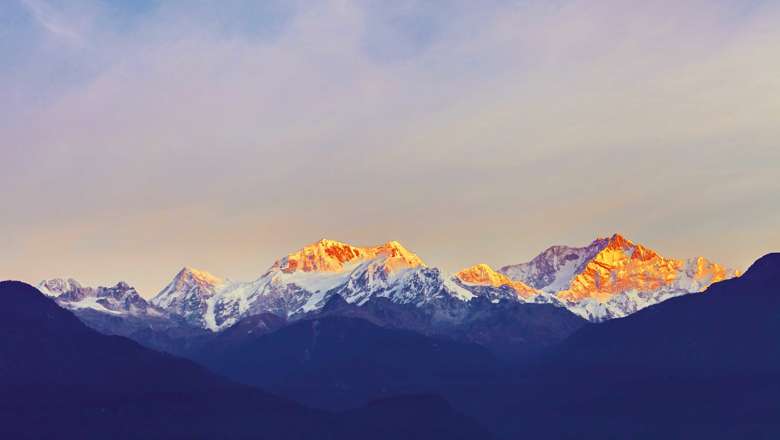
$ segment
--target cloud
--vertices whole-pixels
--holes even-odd
[[[762,243],[779,243],[769,220],[780,219],[777,172],[780,106],[778,11],[773,4],[738,1],[644,2],[602,1],[452,2],[445,8],[430,2],[332,1],[273,3],[247,13],[246,2],[225,2],[218,15],[206,2],[166,2],[131,15],[87,2],[72,10],[49,10],[45,18],[77,35],[90,49],[68,51],[66,61],[52,65],[49,51],[30,50],[29,71],[50,70],[51,75],[26,77],[3,84],[43,97],[0,103],[0,114],[7,115],[2,147],[9,167],[1,176],[3,205],[24,207],[3,217],[7,233],[36,239],[14,240],[0,266],[21,274],[20,256],[44,255],[40,266],[55,265],[83,278],[107,276],[108,262],[93,270],[94,261],[119,253],[132,281],[158,287],[181,264],[196,264],[235,278],[251,278],[289,249],[325,235],[366,244],[397,238],[432,263],[455,270],[476,260],[504,264],[520,261],[554,241],[576,244],[618,230],[672,255],[702,254],[744,266]],[[727,240],[704,238],[738,234],[744,249],[737,256]],[[702,227],[701,215],[718,218]],[[760,220],[743,212],[760,212]]]
[[[66,21],[61,14],[44,0],[21,0],[21,2],[28,10],[40,26],[53,35],[70,44],[82,47],[85,43],[84,39],[79,30]]]

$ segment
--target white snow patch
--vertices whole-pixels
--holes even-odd
[[[94,297],[86,297],[81,300],[77,302],[65,302],[64,305],[66,308],[73,309],[92,309],[103,313],[107,313],[117,315],[122,315],[123,313],[119,311],[110,310],[98,302],[98,298]]]
[[[455,297],[461,300],[465,301],[469,301],[476,296],[470,291],[461,286],[453,280],[453,277],[445,276],[443,283],[443,287]]]
[[[549,285],[544,287],[543,290],[550,293],[555,293],[559,291],[568,289],[570,286],[573,279],[577,274],[577,269],[582,261],[582,257],[572,260],[567,260],[555,273],[555,278]]]

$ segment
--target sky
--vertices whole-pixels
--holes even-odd
[[[282,256],[322,237],[368,246],[396,239],[428,263],[450,272],[481,262],[497,266],[527,261],[552,244],[584,245],[616,231],[671,257],[703,256],[741,270],[780,244],[780,2],[752,0],[631,1],[627,0],[440,0],[274,0],[172,1],[140,0],[4,0],[0,10],[0,279],[38,280],[72,276],[86,285],[108,285],[124,279],[148,297],[160,291],[183,265],[237,280],[254,280]]]

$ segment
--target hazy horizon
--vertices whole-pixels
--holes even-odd
[[[427,263],[453,272],[482,261],[495,267],[527,261],[552,244],[582,246],[616,232],[672,258],[700,256],[742,270],[767,252],[780,250],[780,75],[780,3],[760,0],[627,1],[605,0],[400,2],[357,0],[193,2],[11,0],[0,4],[0,128],[2,220],[0,278],[30,281],[70,276],[87,285],[112,285],[123,279],[149,298],[163,288],[183,265],[238,280],[256,279],[279,257],[324,237],[366,247],[396,239]]]

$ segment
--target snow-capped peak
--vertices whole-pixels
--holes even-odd
[[[598,238],[585,247],[552,246],[527,263],[504,267],[499,270],[513,280],[523,281],[565,302],[569,309],[592,320],[599,320],[627,315],[647,306],[678,295],[702,291],[712,283],[738,275],[738,273],[702,258],[682,260],[663,257],[653,250],[630,240],[619,234],[615,234],[608,238]]]
[[[209,299],[213,297],[222,289],[230,283],[205,271],[184,266],[176,275],[171,282],[150,301],[154,305],[167,311],[183,317],[193,324],[205,327],[204,316],[209,308]]]
[[[63,307],[73,310],[83,310],[88,309],[103,313],[115,315],[135,315],[153,314],[159,317],[160,311],[152,308],[140,295],[135,288],[122,280],[111,287],[85,287],[75,280],[52,279],[42,281],[38,286],[42,293],[53,297]]]
[[[79,282],[72,278],[65,279],[61,278],[53,278],[55,279],[43,280],[36,287],[43,293],[48,296],[56,298],[65,293],[82,287]]]
[[[487,286],[496,288],[507,286],[511,288],[521,297],[525,299],[536,295],[541,292],[527,285],[521,281],[514,281],[505,275],[495,271],[487,264],[481,263],[465,269],[457,273],[456,276],[461,282],[467,285],[478,286]]]
[[[279,295],[283,292],[297,291],[295,299],[291,298],[285,301],[288,315],[315,310],[324,305],[331,294],[337,292],[349,302],[363,302],[375,295],[387,293],[404,282],[403,277],[410,271],[425,268],[425,263],[416,255],[408,250],[397,241],[390,241],[376,246],[366,247],[359,247],[336,241],[323,239],[285,257],[277,261],[264,277],[271,280],[263,289],[264,292],[274,292],[270,296]]]
[[[361,247],[334,240],[323,239],[308,245],[277,260],[263,275],[250,282],[231,282],[200,270],[184,267],[151,303],[196,325],[216,331],[226,328],[248,316],[269,312],[288,319],[321,309],[333,295],[339,295],[348,303],[362,305],[376,298],[418,307],[438,307],[442,304],[460,304],[484,296],[492,301],[515,300],[522,302],[549,303],[564,307],[593,321],[622,316],[673,296],[703,290],[711,283],[733,276],[734,272],[703,259],[681,260],[667,259],[619,234],[604,238],[598,238],[585,247],[552,246],[527,263],[504,267],[497,271],[485,264],[478,264],[451,276],[428,266],[416,255],[394,240],[375,246]]]
[[[205,287],[213,287],[224,283],[225,280],[206,271],[186,266],[180,270],[174,278],[173,282],[178,284],[179,286],[186,285],[197,285]]]
[[[397,303],[423,305],[448,296],[460,301],[466,301],[473,297],[471,293],[442,276],[437,269],[427,268],[421,259],[395,240],[375,246],[360,247],[333,240],[323,239],[304,247],[276,261],[262,276],[251,282],[229,282],[204,272],[185,268],[152,300],[153,304],[182,317],[193,324],[216,331],[226,328],[243,318],[258,313],[270,312],[283,317],[289,317],[314,311],[323,306],[332,295],[339,294],[348,302],[361,304],[373,297],[383,297]]]
[[[505,266],[497,271],[504,274],[514,281],[521,281],[534,288],[550,293],[554,293],[568,287],[572,279],[590,259],[607,246],[612,240],[608,238],[598,238],[586,247],[573,247],[561,245],[551,246],[527,263]],[[615,244],[619,243],[623,237],[616,234],[613,238]]]
[[[384,266],[385,270],[391,273],[396,272],[400,270],[421,267],[426,267],[425,263],[415,254],[409,251],[397,241],[390,241],[381,245],[370,249],[378,256],[385,257]]]
[[[651,249],[616,234],[609,240],[606,246],[597,253],[584,265],[572,279],[568,287],[557,292],[558,297],[571,301],[576,301],[586,298],[592,298],[604,303],[616,295],[631,292],[676,292],[680,293],[704,290],[711,283],[735,276],[737,272],[726,269],[703,258],[698,259],[697,270],[692,271],[689,264],[684,260],[663,257]]]
[[[608,255],[619,258],[625,255],[632,259],[646,261],[660,256],[656,252],[640,244],[635,243],[621,235],[616,233],[607,240],[606,244],[599,252],[596,257],[606,261]]]
[[[358,247],[334,240],[322,239],[286,256],[275,263],[273,268],[277,268],[286,273],[299,272],[339,272],[350,268],[355,264],[385,256],[388,270],[424,266],[423,261],[396,241],[390,241],[381,245],[370,247]]]
[[[226,281],[207,272],[189,267],[184,267],[177,273],[169,284],[150,301],[154,304],[167,309],[170,308],[184,296],[192,296],[204,299],[213,295]]]

